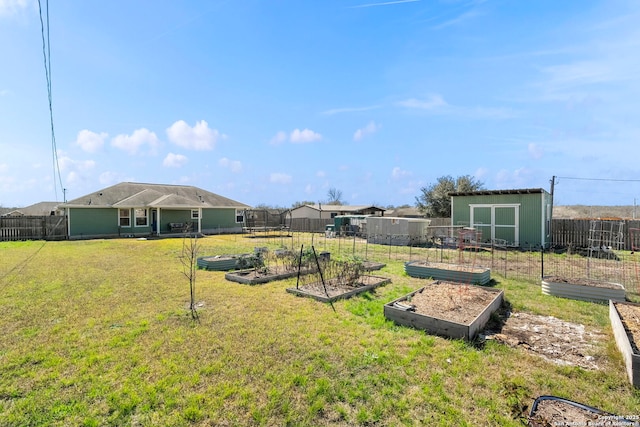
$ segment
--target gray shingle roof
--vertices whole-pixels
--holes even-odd
[[[171,208],[218,208],[222,207],[229,208],[246,209],[250,206],[202,189],[192,186],[123,182],[72,200],[60,206],[64,207],[146,207]]]

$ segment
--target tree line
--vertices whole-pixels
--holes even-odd
[[[420,194],[415,197],[415,206],[421,213],[430,218],[451,217],[451,199],[449,194],[453,192],[467,192],[485,190],[484,183],[476,179],[470,175],[465,175],[454,177],[448,175],[437,178],[437,181],[420,189]],[[327,191],[327,198],[323,203],[327,205],[344,205],[349,204],[343,198],[343,194],[341,190],[333,187]],[[316,205],[315,201],[302,200],[293,203],[291,209],[306,205]],[[262,204],[255,206],[255,209],[287,209]],[[396,208],[407,208],[412,206],[406,204],[399,206],[386,206],[387,209]]]

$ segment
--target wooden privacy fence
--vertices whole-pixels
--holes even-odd
[[[603,244],[607,246],[607,240],[614,241],[617,236],[620,245],[612,249],[623,250],[637,250],[640,245],[640,220],[607,220],[575,219],[554,219],[552,222],[552,232],[551,241],[555,246],[587,248],[593,245]],[[595,225],[591,221],[596,221]]]
[[[63,240],[67,238],[67,216],[23,216],[21,217],[0,217],[0,241],[48,240]]]

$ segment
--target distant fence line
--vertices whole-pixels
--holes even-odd
[[[61,240],[67,238],[67,216],[23,216],[21,217],[0,217],[0,241],[37,240]],[[591,230],[591,219],[554,219],[551,224],[552,234],[550,240],[554,246],[584,248],[589,247],[593,241],[593,234]],[[333,219],[303,218],[291,218],[284,214],[265,214],[262,222],[256,221],[250,225],[267,228],[286,228],[292,231],[301,232],[324,233],[327,224],[333,223]],[[613,248],[620,250],[640,250],[640,220],[632,220],[610,221],[621,226],[622,234],[619,247]],[[447,235],[455,237],[450,218],[432,218],[426,237],[431,237]]]
[[[63,240],[67,238],[67,216],[27,216],[13,217],[9,216],[7,217],[0,217],[0,241],[48,240]]]

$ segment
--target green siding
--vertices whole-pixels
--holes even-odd
[[[545,193],[517,194],[475,195],[467,196],[452,196],[452,225],[470,225],[470,205],[519,205],[519,216],[517,221],[519,230],[519,246],[526,248],[546,243],[548,231],[547,205],[551,203],[550,194]],[[496,239],[503,239],[512,244],[515,239],[513,227],[505,227],[516,225],[516,220],[513,209],[496,206],[494,212],[494,233]],[[489,208],[482,207],[474,209],[474,222],[486,224],[491,223]],[[482,238],[483,242],[491,239],[490,227],[479,227],[483,233]]]
[[[202,229],[215,229],[219,228],[226,229],[242,227],[243,223],[236,223],[236,210],[228,208],[225,209],[222,208],[218,209],[213,209],[203,210],[202,217]]]
[[[118,235],[118,209],[105,208],[79,209],[71,208],[69,211],[69,235],[72,237],[77,237],[97,235]]]
[[[134,224],[135,220],[133,214],[133,210],[131,210],[130,217],[131,227],[119,227],[119,209],[113,208],[70,208],[70,224],[69,237],[98,236],[123,236],[133,234],[147,234],[151,232],[150,216],[148,225],[136,227]]]
[[[153,216],[150,208],[148,215],[148,225],[139,227],[133,226],[135,219],[132,208],[131,213],[131,227],[119,227],[119,210],[115,208],[70,208],[70,222],[69,237],[119,236],[136,235],[151,235]],[[243,223],[236,223],[236,210],[231,208],[222,208],[218,209],[202,209],[201,229],[213,231],[219,230],[230,231],[241,231]],[[168,223],[193,223],[193,230],[197,229],[198,219],[191,219],[191,209],[176,210],[160,209],[160,233],[167,233],[171,231]]]

